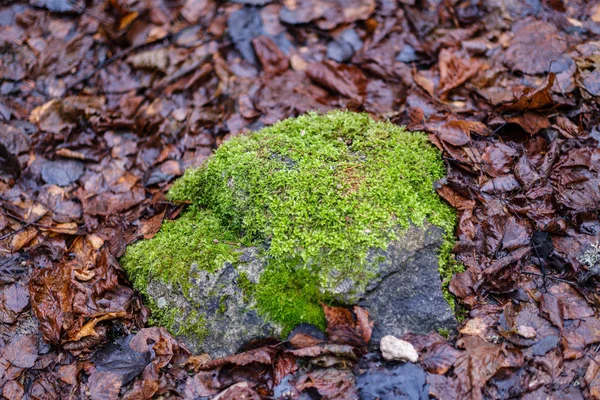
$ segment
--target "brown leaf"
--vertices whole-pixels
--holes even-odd
[[[185,391],[186,398],[196,398],[206,396],[212,396],[218,393],[223,386],[219,381],[219,368],[211,370],[200,371],[191,378],[186,380]]]
[[[585,299],[573,286],[563,282],[558,282],[547,289],[549,293],[545,294],[545,297],[556,297],[561,304],[562,312],[565,319],[581,319],[594,316],[595,314],[594,309],[589,305]]]
[[[252,388],[255,386],[247,382],[240,382],[233,385],[213,398],[213,400],[235,400],[239,399],[250,400],[260,400],[263,398]]]
[[[514,35],[509,47],[503,55],[504,63],[514,70],[521,71],[527,74],[541,74],[549,71],[552,62],[556,62],[566,52],[566,41],[562,38],[554,25],[540,20],[525,19],[515,23],[512,30]]]
[[[135,187],[130,191],[119,193],[106,192],[86,198],[80,199],[82,200],[83,210],[86,214],[103,216],[114,215],[124,211],[142,202],[145,198],[145,190],[139,187]]]
[[[305,333],[300,332],[295,334],[290,338],[288,340],[292,346],[298,349],[315,346],[323,342],[323,340],[314,337]]]
[[[555,81],[555,77],[554,73],[549,73],[547,81],[541,88],[537,89],[526,88],[516,95],[512,101],[505,103],[501,106],[501,111],[526,111],[548,109],[554,107],[556,103],[552,98],[551,91],[553,85]]]
[[[439,342],[433,344],[431,347],[427,348],[427,352],[421,356],[421,362],[427,371],[434,374],[445,374],[454,364],[462,352],[445,343]]]
[[[522,358],[514,360],[503,355],[503,346],[499,344],[488,343],[476,336],[465,336],[459,340],[458,345],[463,347],[466,351],[459,356],[454,365],[454,370],[461,385],[460,390],[461,398],[483,398],[482,393],[482,389],[486,384],[496,373],[499,369],[511,366],[512,367],[520,366],[524,360]]]
[[[275,43],[269,38],[265,36],[259,36],[252,40],[255,52],[267,76],[279,74],[285,72],[289,67],[289,60],[279,49]]]
[[[37,270],[30,282],[29,288],[31,297],[31,302],[32,308],[40,324],[40,329],[45,340],[53,344],[59,344],[65,332],[71,328],[73,324],[73,316],[72,307],[74,295],[70,277],[70,268],[62,263],[53,268],[46,268]]]
[[[333,62],[325,62],[321,63],[314,63],[310,65],[306,71],[306,75],[314,82],[334,92],[351,99],[359,103],[363,103],[366,85],[366,78],[360,69],[352,66],[337,65]]]
[[[465,52],[456,52],[446,49],[442,49],[439,54],[439,63],[440,79],[439,86],[437,90],[440,94],[442,98],[446,97],[449,91],[460,86],[478,73],[484,66],[479,60],[469,58]]]
[[[481,135],[487,135],[488,131],[487,127],[482,122],[459,120],[451,120],[445,122],[439,126],[427,126],[432,131],[443,141],[455,146],[463,146],[469,143],[471,139],[471,132]]]
[[[159,231],[165,216],[167,209],[166,207],[161,213],[158,213],[152,217],[148,219],[143,219],[140,221],[140,225],[138,230],[138,234],[142,235],[146,239],[150,239],[155,236],[155,234]]]
[[[353,347],[349,345],[335,344],[327,343],[321,345],[303,348],[295,350],[287,351],[297,357],[314,357],[319,356],[325,354],[334,355],[340,357],[344,357],[348,358],[352,360],[356,360],[357,358]]]
[[[61,106],[58,100],[54,99],[32,110],[29,118],[31,122],[38,125],[41,130],[53,133],[60,133],[63,129],[72,128],[76,125],[63,115],[61,111]]]
[[[33,228],[28,228],[18,232],[14,235],[12,237],[10,241],[10,249],[15,252],[20,250],[29,244],[38,234],[37,229]]]
[[[58,375],[61,380],[67,384],[72,386],[76,385],[78,376],[80,369],[80,365],[76,362],[71,363],[71,364],[59,366]]]
[[[341,0],[329,0],[325,1],[311,0],[308,0],[296,3],[285,3],[280,15],[281,20],[286,23],[293,24],[301,24],[315,21],[320,29],[331,29],[342,23],[350,23],[359,20],[367,19],[371,13],[375,10],[376,2],[373,0],[361,0],[357,1]]]
[[[25,398],[25,391],[23,385],[19,382],[15,380],[11,380],[6,382],[2,388],[2,395],[7,399],[21,399]]]
[[[597,400],[600,399],[600,375],[599,377],[600,369],[600,355],[596,354],[590,361],[587,368],[584,378],[589,392],[590,398]]]
[[[122,383],[122,377],[115,373],[108,371],[95,371],[90,377],[88,382],[89,390],[89,398],[93,400],[112,400],[118,398]]]
[[[514,162],[513,161],[517,153],[514,149],[501,143],[497,143],[492,146],[487,147],[482,156],[482,167],[485,172],[494,177],[496,177],[507,174],[511,171]]]
[[[481,190],[486,193],[495,194],[500,194],[509,192],[517,190],[521,188],[520,184],[516,179],[514,175],[510,174],[508,175],[500,176],[495,178],[489,179],[482,185]]]
[[[273,377],[274,381],[274,385],[278,385],[284,377],[295,372],[298,368],[298,365],[296,361],[296,357],[290,353],[280,353],[276,358],[274,365],[274,375]]]
[[[512,123],[519,125],[524,130],[528,133],[534,135],[542,129],[550,127],[550,122],[548,117],[544,115],[533,112],[526,111],[523,115],[506,118],[506,121]]]
[[[572,323],[564,327],[561,343],[564,350],[564,355],[565,359],[573,359],[582,357],[585,352],[588,345],[595,343],[600,342],[600,320],[594,317],[589,317],[584,319],[572,321]]]
[[[159,382],[160,378],[159,369],[157,365],[153,363],[149,363],[143,371],[141,379],[136,380],[132,389],[124,398],[127,400],[148,400],[153,398],[159,388]]]
[[[187,359],[184,365],[185,367],[194,371],[194,372],[198,372],[199,371],[201,366],[202,366],[208,362],[211,361],[211,357],[207,353],[203,353],[203,354],[191,356]]]
[[[176,356],[182,355],[186,356],[190,353],[185,348],[181,347],[175,338],[162,327],[143,328],[131,339],[129,346],[134,350],[141,353],[152,352],[156,355],[154,362],[156,364],[161,368],[165,366]]]
[[[216,359],[210,361],[198,367],[202,370],[209,370],[228,365],[244,366],[253,363],[272,365],[275,357],[278,351],[276,347],[272,346],[266,346],[241,353]]]
[[[35,335],[15,335],[12,339],[1,351],[0,366],[1,366],[7,369],[11,367],[22,369],[31,368],[35,363],[38,357],[37,339]]]
[[[367,325],[366,327],[357,325],[357,321],[355,315],[348,309],[341,307],[332,307],[322,304],[323,309],[327,320],[327,334],[330,342],[338,344],[346,344],[358,347],[366,347],[365,337],[370,337],[370,326],[366,320],[368,316],[363,314],[361,318],[363,324]]]
[[[374,325],[374,321],[369,321],[369,316],[368,312],[364,309],[358,306],[354,306],[353,310],[357,320],[357,331],[362,337],[365,343],[365,344],[369,344],[371,338],[373,325]]]
[[[95,330],[96,325],[101,322],[107,320],[119,318],[125,318],[129,314],[125,311],[121,311],[119,312],[110,312],[102,315],[96,316],[91,320],[86,323],[79,331],[75,333],[71,333],[68,337],[67,341],[76,341],[80,340],[84,337],[89,336],[98,336],[98,334]]]
[[[340,370],[333,368],[317,369],[300,378],[296,384],[296,388],[300,391],[310,388],[316,389],[320,395],[332,400],[343,400],[358,399],[358,394],[354,384],[355,379],[353,373],[349,370]]]

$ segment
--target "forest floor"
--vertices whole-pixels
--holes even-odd
[[[164,200],[166,189],[187,167],[199,165],[228,136],[255,129],[310,110],[351,109],[427,132],[444,155],[449,174],[436,191],[459,211],[455,255],[467,268],[452,278],[450,286],[465,317],[454,337],[406,335],[419,351],[430,394],[441,399],[522,398],[600,398],[599,240],[600,178],[600,2],[580,0],[310,0],[160,1],[4,0],[0,8],[0,387],[5,398],[109,398],[202,397],[226,391],[220,398],[271,398],[283,379],[289,393],[308,392],[313,398],[350,399],[358,396],[354,376],[370,366],[368,358],[355,363],[368,339],[368,324],[343,309],[329,309],[328,342],[294,350],[287,344],[262,343],[245,353],[213,361],[191,355],[164,330],[147,326],[148,313],[117,262],[129,242],[154,236],[164,219],[174,219],[181,209]],[[305,368],[310,361],[347,366],[333,369]]]

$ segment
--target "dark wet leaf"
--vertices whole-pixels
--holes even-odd
[[[108,371],[103,372],[97,371],[92,374],[89,378],[88,384],[89,388],[89,398],[95,400],[110,400],[118,398],[121,387],[121,375]]]
[[[444,375],[454,364],[457,359],[461,354],[460,351],[445,343],[438,342],[427,348],[427,353],[421,357],[421,362],[427,372]]]
[[[132,335],[120,339],[116,342],[110,343],[96,351],[91,359],[94,363],[99,372],[108,371],[121,376],[124,385],[131,381],[143,371],[150,361],[150,353],[146,352],[142,353],[134,350],[128,345],[134,335]]]
[[[322,331],[313,325],[303,323],[295,327],[288,335],[287,340],[293,346],[298,349],[302,348],[311,347],[319,344],[325,342],[326,338]]]
[[[58,160],[54,161],[47,161],[42,164],[42,177],[46,183],[61,186],[66,186],[75,182],[82,176],[84,170],[84,166],[82,162],[73,160]]]
[[[433,126],[429,127],[441,140],[455,146],[463,146],[469,143],[471,139],[471,133],[475,133],[481,135],[487,135],[487,127],[481,122],[458,120],[449,120],[438,126]]]
[[[388,399],[419,399],[428,398],[428,389],[426,381],[426,374],[419,365],[411,363],[403,363],[399,365],[387,368],[372,368],[361,374],[356,377],[356,385],[360,398],[365,400]]]
[[[529,19],[516,22],[512,30],[514,36],[509,47],[504,55],[504,61],[511,69],[523,72],[529,74],[538,74],[550,71],[551,62],[556,62],[565,52],[567,47],[566,42],[561,36],[555,26],[546,22]]]
[[[289,67],[289,60],[279,49],[275,43],[269,38],[265,36],[259,36],[252,40],[255,53],[266,74],[269,75],[279,74],[285,72]]]
[[[329,399],[344,400],[356,399],[359,396],[355,387],[355,380],[354,376],[350,370],[342,370],[331,368],[317,369],[300,378],[296,384],[296,388],[301,391],[311,388],[314,388],[320,395]]]
[[[311,64],[306,71],[307,76],[316,83],[334,92],[351,99],[359,103],[363,101],[366,85],[366,78],[360,69],[351,66],[337,65],[331,62],[317,63]]]
[[[229,16],[228,21],[229,34],[241,55],[248,61],[255,63],[257,62],[252,43],[252,39],[257,37],[263,34],[262,22],[261,21],[258,9],[255,7],[248,6],[234,12]]]
[[[80,13],[84,11],[85,7],[85,2],[78,0],[30,0],[30,4],[37,7],[42,7],[47,9],[52,12],[59,13]]]
[[[533,250],[533,254],[537,257],[542,259],[546,259],[551,255],[554,250],[554,246],[552,242],[551,236],[546,232],[538,231],[534,231],[531,238],[531,243]]]
[[[538,110],[551,108],[557,103],[552,99],[551,90],[556,78],[554,73],[550,73],[546,82],[543,86],[537,89],[525,88],[513,98],[513,100],[502,105],[502,110],[507,111],[525,111]],[[531,127],[531,121],[526,126],[531,130],[536,129]]]
[[[363,347],[367,345],[370,339],[372,325],[368,320],[368,313],[359,307],[355,307],[355,313],[343,307],[330,307],[324,304],[322,305],[327,321],[327,331],[328,339],[334,343],[351,345],[352,346]]]
[[[10,369],[16,368],[21,369],[31,368],[35,363],[38,357],[37,337],[34,335],[17,335],[0,351],[0,366],[5,372]]]
[[[0,177],[4,177],[11,178],[15,179],[19,177],[21,173],[21,168],[17,158],[12,154],[8,150],[1,142],[0,144]]]

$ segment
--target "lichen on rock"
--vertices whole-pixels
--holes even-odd
[[[429,143],[426,135],[385,122],[375,122],[366,114],[336,111],[323,115],[312,113],[282,121],[256,132],[238,136],[223,144],[201,168],[189,170],[174,185],[167,195],[171,201],[190,204],[178,220],[166,222],[155,237],[130,246],[121,261],[135,287],[146,295],[158,323],[185,337],[189,331],[201,341],[210,340],[211,332],[221,328],[213,320],[222,318],[224,322],[245,315],[258,326],[236,335],[283,334],[302,321],[324,327],[324,316],[319,303],[355,304],[364,299],[393,268],[386,266],[397,248],[416,252],[434,244],[443,278],[447,281],[457,267],[450,254],[455,213],[434,191],[434,183],[445,175],[445,170],[439,151]],[[412,227],[421,227],[423,239],[437,226],[440,239],[427,244],[395,246]],[[394,259],[409,262],[411,258],[396,255]]]

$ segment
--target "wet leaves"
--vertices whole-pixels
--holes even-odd
[[[425,389],[438,398],[563,398],[598,397],[598,269],[579,260],[599,239],[600,154],[598,7],[590,2],[489,1],[484,3],[350,0],[268,2],[264,0],[190,0],[165,6],[161,2],[88,4],[76,1],[38,0],[27,3],[4,2],[0,9],[1,84],[0,99],[0,328],[0,386],[5,397],[167,398],[213,396],[232,398],[308,393],[335,398],[408,395]],[[405,364],[400,372],[365,361],[372,326],[364,310],[325,306],[329,324],[326,335],[308,329],[293,331],[285,344],[263,346],[219,360],[187,361],[190,353],[167,332],[158,327],[144,328],[148,314],[115,260],[131,241],[154,236],[164,219],[174,218],[180,210],[163,199],[170,182],[190,166],[198,166],[226,138],[311,110],[350,108],[428,132],[447,162],[448,176],[435,188],[458,212],[456,257],[467,267],[448,284],[466,316],[455,337],[411,339],[421,354],[420,366]]]

